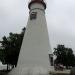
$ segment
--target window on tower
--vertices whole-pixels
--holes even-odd
[[[30,15],[30,20],[36,19],[37,13],[38,12],[32,12]]]

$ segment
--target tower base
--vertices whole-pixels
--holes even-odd
[[[49,73],[49,69],[45,69],[44,67],[40,67],[36,66],[37,67],[18,67],[12,70],[8,75],[51,75]]]

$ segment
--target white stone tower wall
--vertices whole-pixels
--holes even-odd
[[[49,61],[48,54],[48,50],[50,50],[49,40],[48,36],[47,27],[45,16],[45,11],[43,10],[45,10],[43,5],[41,4],[36,3],[32,5],[31,4],[30,13],[31,15],[31,12],[37,12],[37,16],[36,19],[32,20],[30,20],[30,17],[29,17],[26,29],[26,31],[23,41],[20,53],[18,62],[18,66],[22,65],[29,66],[39,66],[37,65],[42,66],[49,67]]]
[[[46,20],[45,15],[45,11],[44,7],[42,3],[34,2],[36,3],[32,3],[30,7],[30,14],[33,12],[36,12],[37,13],[36,18],[37,19],[34,19],[30,20],[30,16],[29,17],[27,25],[26,30],[23,41],[19,56],[18,60],[17,67],[10,72],[9,75],[49,75],[49,71],[48,73],[50,65],[48,52],[50,49],[48,34]],[[34,0],[37,1],[41,1],[39,0]]]

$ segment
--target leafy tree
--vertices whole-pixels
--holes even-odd
[[[1,60],[3,64],[7,64],[7,68],[7,70],[9,66],[8,65],[11,65],[16,67],[19,54],[22,42],[23,38],[26,28],[23,28],[21,33],[20,34],[14,33],[9,33],[9,36],[8,37],[4,36],[2,39],[4,40],[0,41],[1,43],[1,45],[3,49],[1,49],[2,53],[3,56],[0,55],[1,58],[0,59]],[[1,51],[0,53],[1,55]]]
[[[65,66],[66,66],[67,69],[69,66],[75,66],[74,62],[75,64],[75,57],[73,53],[73,50],[71,48],[67,48],[63,45],[58,45],[57,48],[54,48],[54,55],[56,55],[55,63],[57,64],[61,63],[62,64]]]

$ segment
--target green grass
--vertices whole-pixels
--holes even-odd
[[[7,75],[9,71],[5,70],[0,70],[0,75]]]

